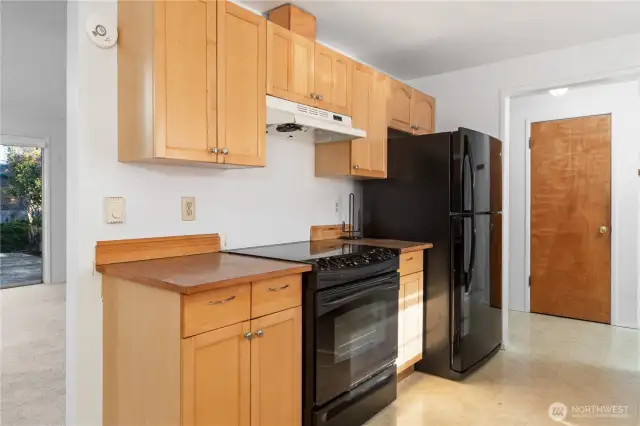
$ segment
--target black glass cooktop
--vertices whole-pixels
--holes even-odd
[[[337,256],[362,254],[373,251],[380,250],[380,248],[366,245],[352,244],[348,242],[337,242],[334,240],[326,240],[324,241],[305,241],[272,245],[253,247],[231,250],[227,250],[227,252],[269,258],[302,262],[310,262],[319,259]]]

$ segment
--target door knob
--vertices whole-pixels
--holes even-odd
[[[600,226],[599,228],[599,232],[600,234],[604,234],[608,232],[608,230],[607,226]]]

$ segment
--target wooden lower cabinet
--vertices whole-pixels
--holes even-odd
[[[398,330],[398,348],[397,369],[398,373],[406,370],[411,367],[422,358],[423,338],[423,270],[400,276],[399,305]],[[408,253],[401,256],[401,265],[404,258],[416,257],[416,253]],[[420,257],[422,260],[422,252],[419,252]]]
[[[300,426],[302,417],[301,410],[301,394],[302,390],[301,377],[302,347],[301,324],[302,318],[301,307],[297,307],[256,319],[251,321],[251,326],[254,336],[251,343],[251,426]],[[237,423],[225,423],[230,426]]]
[[[183,294],[108,276],[103,276],[103,426],[151,425],[168,426],[300,426],[302,421],[301,406],[302,339],[301,274],[291,275],[189,294]],[[245,297],[249,286],[251,294]]]
[[[251,410],[251,373],[250,369],[251,353],[251,341],[244,337],[250,330],[250,322],[246,321],[191,337],[182,340],[182,426],[249,426]]]
[[[299,426],[301,419],[301,307],[297,307],[187,338],[182,340],[182,426]]]

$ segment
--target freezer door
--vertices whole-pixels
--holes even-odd
[[[453,139],[452,172],[452,213],[479,213],[498,212],[502,210],[502,173],[501,142],[497,139],[485,134],[468,129],[460,128]]]
[[[501,308],[492,306],[492,293],[500,284],[492,283],[492,280],[500,280],[500,275],[491,272],[492,268],[501,268],[501,255],[495,248],[500,244],[492,244],[492,236],[499,235],[490,228],[500,221],[491,220],[493,215],[451,216],[452,240],[452,263],[453,267],[451,292],[452,308],[452,334],[451,369],[461,373],[472,367],[486,356],[501,343]]]

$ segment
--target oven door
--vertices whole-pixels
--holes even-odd
[[[395,360],[397,356],[398,332],[398,302],[399,280],[397,271],[370,279],[348,284],[318,293],[316,301],[316,385],[315,400],[316,406],[320,406],[343,393]]]

